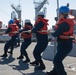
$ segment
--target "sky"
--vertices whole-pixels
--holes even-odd
[[[20,1],[22,11],[22,15],[21,19],[24,21],[26,19],[30,19],[33,25],[35,21],[34,18],[35,20],[35,11],[34,7],[35,9],[35,4],[33,3],[35,0],[4,0],[0,0],[1,1],[0,4],[0,19],[3,23],[3,24],[7,25],[9,20],[11,19],[11,13],[13,10],[11,6],[12,2],[15,6],[18,6],[19,2]],[[57,0],[48,0],[49,4],[46,5],[47,9],[46,16],[46,18],[50,21],[48,22],[49,24],[48,28],[51,28],[53,24],[54,25],[56,23],[54,19],[57,15],[56,8],[57,10]],[[76,9],[76,0],[59,0],[59,7],[62,6],[66,5],[68,2],[70,6],[68,7],[71,9]],[[36,0],[37,1],[44,1],[42,0]]]

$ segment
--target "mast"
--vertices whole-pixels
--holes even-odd
[[[59,0],[57,0],[57,17],[59,20]]]

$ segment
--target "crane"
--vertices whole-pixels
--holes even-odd
[[[37,0],[39,1],[35,0],[34,0],[35,8],[35,21],[37,17],[37,13],[42,9],[43,9],[43,11],[45,14],[46,16],[46,10],[47,8],[43,6],[46,4],[48,4],[48,0]]]
[[[15,10],[15,12],[14,11],[11,13],[11,18],[16,18],[16,13],[17,13],[18,16],[18,19],[20,19],[21,20],[21,11],[23,11],[21,10],[21,5],[20,4],[17,6],[14,5],[14,4],[11,4],[11,6]],[[15,13],[15,12],[17,12]]]

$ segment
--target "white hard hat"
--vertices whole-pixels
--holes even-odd
[[[40,15],[44,15],[44,13],[43,12],[39,12],[38,11],[37,16]]]
[[[28,18],[27,20],[26,18],[25,23],[31,23],[31,22]]]

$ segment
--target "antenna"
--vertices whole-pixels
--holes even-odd
[[[20,4],[20,0],[19,1],[19,6]]]
[[[59,0],[57,0],[57,17],[59,20]]]

